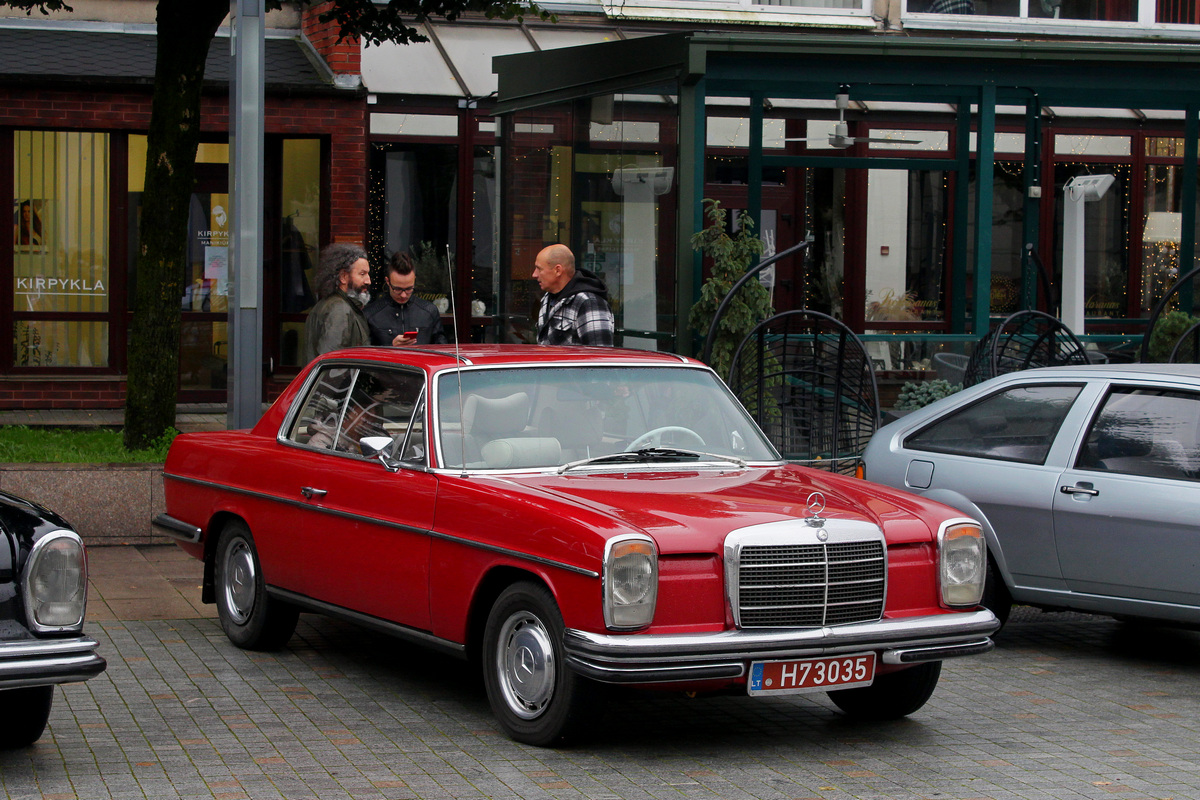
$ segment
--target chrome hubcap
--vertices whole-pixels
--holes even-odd
[[[556,672],[556,667],[551,636],[539,619],[529,612],[523,611],[512,615],[505,622],[500,632],[495,665],[505,702],[512,712],[523,719],[533,719],[542,713],[552,699]]]
[[[257,579],[253,555],[246,541],[239,539],[227,550],[224,565],[224,584],[222,588],[225,600],[225,605],[233,621],[240,625],[245,624],[249,619],[254,609],[255,592]]]

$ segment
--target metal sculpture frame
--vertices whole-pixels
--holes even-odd
[[[994,377],[1016,371],[1038,367],[1090,363],[1083,344],[1059,319],[1040,311],[1027,309],[1008,316],[979,340],[966,367],[963,383],[964,388]]]
[[[880,423],[880,407],[874,367],[862,341],[842,321],[812,310],[793,310],[777,314],[757,325],[741,342],[734,354],[727,382],[783,456],[790,461],[851,475],[856,472],[863,450]]]

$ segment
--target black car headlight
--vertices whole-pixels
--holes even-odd
[[[611,629],[633,629],[646,627],[652,622],[656,603],[658,575],[657,552],[653,541],[646,537],[634,536],[610,540],[606,545],[603,576],[604,614],[606,626]]]
[[[80,629],[84,620],[87,592],[87,574],[85,548],[77,533],[59,529],[35,541],[23,572],[22,591],[29,629],[39,633],[52,633]]]

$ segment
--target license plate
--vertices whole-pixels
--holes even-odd
[[[870,685],[873,681],[877,656],[873,653],[855,655],[786,661],[755,662],[751,664],[747,688],[750,695],[785,694],[808,693]]]

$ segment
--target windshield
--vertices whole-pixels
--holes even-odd
[[[702,369],[634,366],[592,367],[578,366],[461,370],[461,397],[459,376],[452,372],[439,375],[437,416],[440,466],[491,469],[546,468],[628,451],[655,450],[653,462],[662,465],[666,449],[756,461],[775,461],[780,457],[717,376]],[[699,459],[681,454],[679,460],[694,465]]]

